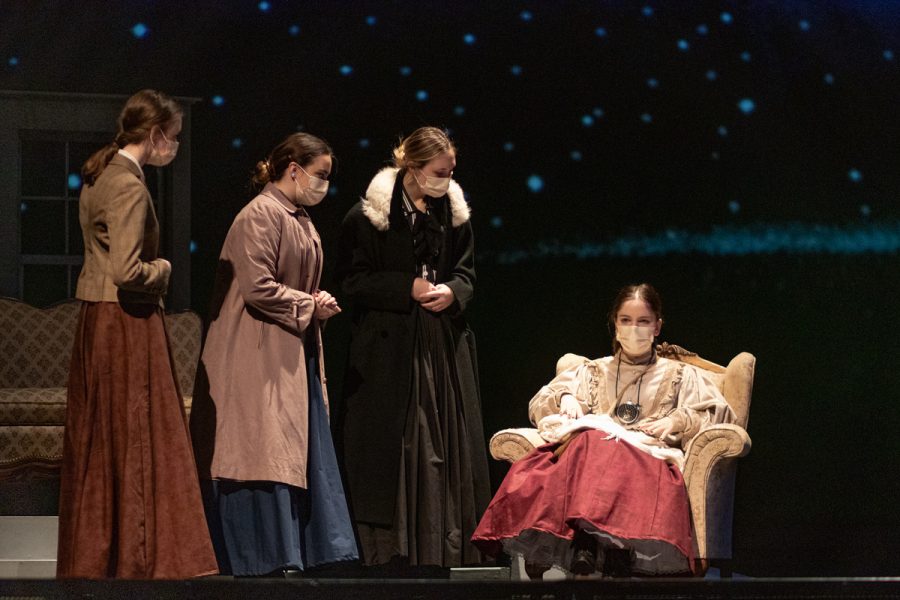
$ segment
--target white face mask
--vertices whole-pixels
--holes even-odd
[[[156,145],[152,140],[151,135],[151,153],[147,160],[147,164],[159,167],[164,167],[173,161],[177,154],[179,143],[178,141],[169,141],[162,131],[161,133],[166,145],[164,151],[158,151]]]
[[[633,356],[640,356],[650,351],[653,343],[655,327],[650,326],[617,325],[616,330],[616,339],[621,345],[626,354]]]
[[[295,193],[295,199],[298,204],[307,207],[316,205],[322,201],[329,188],[329,181],[313,176],[308,173],[302,167],[298,167],[308,176],[308,187],[302,188],[294,175]]]
[[[434,177],[426,175],[424,184],[419,181],[418,177],[416,177],[416,181],[423,193],[428,196],[435,198],[443,197],[448,191],[451,178],[449,177]]]

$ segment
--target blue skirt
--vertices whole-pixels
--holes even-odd
[[[276,482],[261,481],[247,482],[224,480],[203,480],[202,488],[207,518],[221,573],[235,575],[263,575],[281,569],[306,569],[325,564],[358,559],[358,552],[337,463],[320,381],[317,356],[314,352],[307,356],[307,370],[309,386],[309,442],[307,462],[307,489]],[[317,348],[314,342],[306,347]]]

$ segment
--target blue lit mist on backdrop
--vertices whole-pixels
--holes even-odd
[[[126,2],[13,1],[0,3],[0,89],[129,94],[146,86],[201,100],[193,108],[192,286],[195,308],[204,313],[219,247],[234,216],[247,199],[250,168],[285,135],[300,128],[328,139],[338,158],[329,199],[312,213],[329,251],[340,220],[387,158],[398,137],[425,123],[447,128],[459,146],[457,177],[471,202],[478,250],[479,286],[470,316],[478,336],[486,429],[525,424],[526,400],[550,377],[556,357],[567,351],[603,355],[609,342],[603,314],[618,286],[643,279],[658,285],[667,304],[664,338],[722,362],[744,349],[760,360],[749,429],[755,448],[740,464],[735,522],[735,570],[753,575],[896,575],[900,519],[891,499],[900,493],[894,474],[900,466],[899,354],[887,323],[895,323],[900,285],[900,3],[865,1],[542,1]],[[329,384],[338,399],[348,324],[336,318],[327,331]],[[495,464],[495,486],[504,469]],[[70,188],[82,185],[73,171]]]

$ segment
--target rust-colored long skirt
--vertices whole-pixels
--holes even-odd
[[[61,481],[57,577],[66,578],[92,578],[177,579],[217,573],[217,565],[207,529],[186,419],[171,357],[163,314],[159,306],[86,301],[82,307],[71,360]]]

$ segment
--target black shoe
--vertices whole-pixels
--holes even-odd
[[[579,575],[587,575],[593,573],[596,568],[596,556],[594,552],[588,549],[580,549],[575,551],[570,567],[570,571],[574,574]]]
[[[545,572],[551,568],[547,565],[542,565],[526,561],[524,561],[524,569],[526,574],[530,580],[536,580],[541,581]]]
[[[595,538],[582,530],[577,530],[572,542],[573,552],[573,556],[570,567],[570,571],[574,574],[579,575],[587,575],[596,571],[596,565],[597,557],[596,553],[597,547],[597,543]]]

